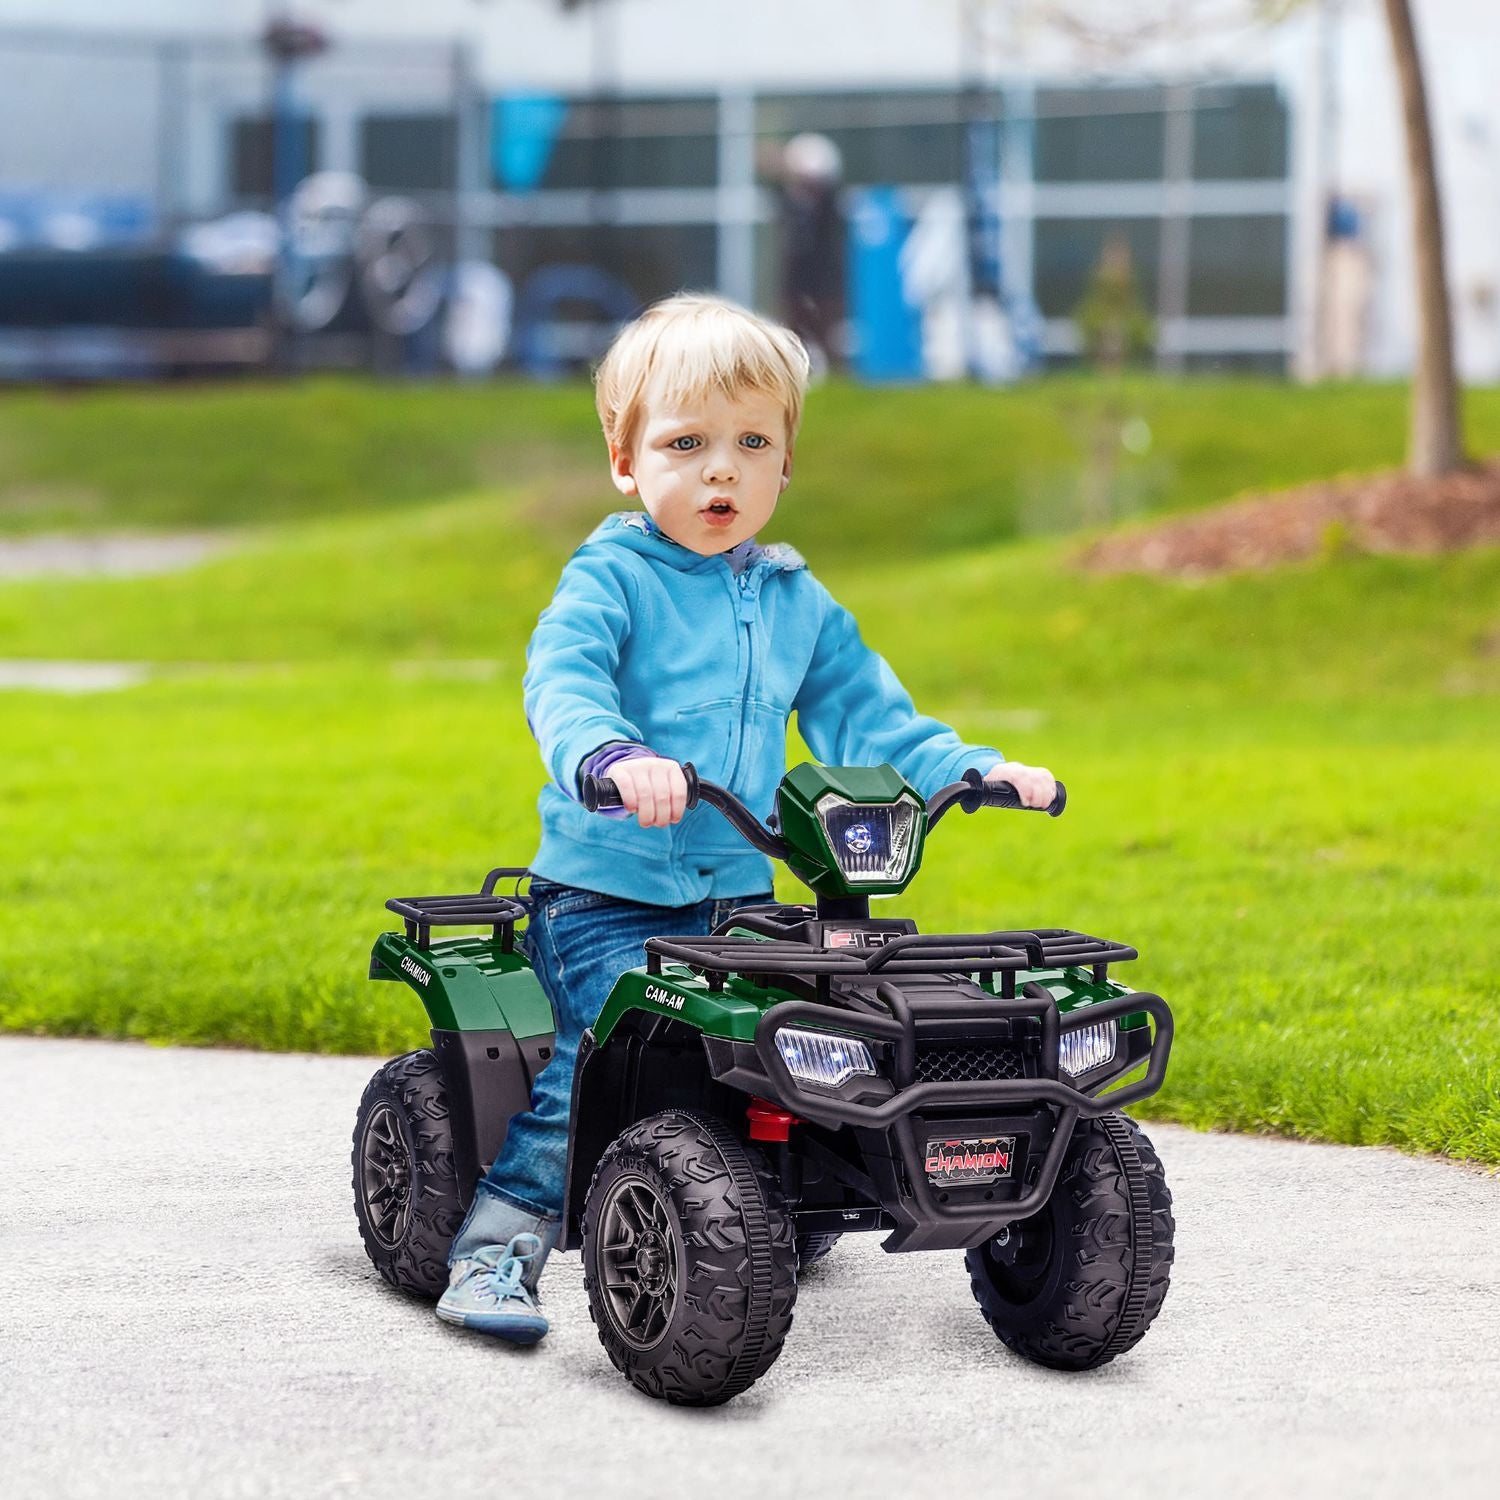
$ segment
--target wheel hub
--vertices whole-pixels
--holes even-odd
[[[984,1248],[985,1259],[997,1288],[1008,1298],[1018,1303],[1027,1301],[1035,1294],[1045,1276],[1052,1254],[1054,1238],[1050,1219],[1045,1211],[1038,1216],[1008,1225],[992,1238]]]
[[[678,1277],[676,1245],[671,1228],[672,1211],[652,1183],[641,1177],[628,1175],[611,1185],[598,1219],[600,1246],[598,1266],[603,1286],[605,1311],[618,1334],[635,1350],[643,1352],[656,1346],[665,1335],[676,1310]]]
[[[361,1148],[361,1182],[366,1213],[372,1234],[383,1249],[393,1250],[399,1247],[408,1229],[411,1212],[411,1163],[409,1153],[395,1109],[388,1103],[381,1103],[371,1113],[366,1124]]]
[[[650,1295],[659,1295],[665,1288],[669,1272],[667,1249],[660,1234],[653,1230],[643,1235],[636,1252],[635,1265],[644,1287]]]

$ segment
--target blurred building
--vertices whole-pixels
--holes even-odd
[[[851,236],[856,317],[911,268],[877,251],[918,228],[930,285],[953,285],[930,266],[951,244],[968,296],[992,295],[1014,342],[1042,361],[1068,361],[1080,347],[1073,315],[1106,242],[1124,235],[1155,330],[1160,365],[1393,375],[1410,367],[1415,336],[1400,113],[1379,0],[1315,0],[1274,29],[1235,20],[1235,0],[1178,0],[1188,24],[1166,35],[1149,27],[1171,5],[1124,0],[1108,5],[1114,45],[1084,44],[1031,21],[1019,0],[574,0],[215,0],[0,0],[0,254],[162,243],[183,226],[271,208],[274,173],[271,72],[257,40],[271,15],[287,11],[327,31],[329,50],[298,67],[280,106],[299,170],[356,172],[375,192],[405,195],[441,226],[446,254],[495,263],[510,280],[517,351],[535,367],[589,354],[611,319],[676,288],[711,286],[771,309],[780,301],[779,147],[812,131],[838,146]],[[1500,53],[1500,7],[1491,0],[1416,0],[1442,160],[1462,363],[1469,379],[1500,379],[1500,108],[1487,73]]]

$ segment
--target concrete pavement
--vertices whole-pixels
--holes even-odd
[[[982,1325],[957,1255],[886,1257],[874,1236],[850,1238],[805,1279],[786,1352],[756,1388],[715,1412],[679,1412],[638,1396],[609,1366],[588,1319],[577,1256],[554,1259],[544,1286],[555,1333],[534,1351],[513,1351],[438,1324],[429,1308],[385,1289],[362,1255],[349,1198],[349,1135],[370,1060],[152,1048],[0,1036],[0,1229],[7,1293],[0,1307],[0,1492],[9,1497],[543,1496],[554,1493],[616,1497],[893,1495],[1066,1497],[1493,1495],[1500,1491],[1500,1177],[1395,1153],[1151,1128],[1176,1199],[1178,1246],[1173,1286],[1157,1324],[1131,1355],[1083,1377],[1038,1370],[1008,1354]]]

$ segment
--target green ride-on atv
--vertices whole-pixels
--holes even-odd
[[[1174,1248],[1170,1193],[1152,1144],[1119,1109],[1160,1087],[1171,1047],[1172,1019],[1165,1001],[1109,978],[1110,966],[1137,957],[1134,948],[1058,928],[920,935],[910,919],[870,916],[869,897],[901,893],[916,875],[930,831],[951,808],[1019,807],[1012,788],[986,785],[976,770],[924,801],[894,769],[800,765],[784,776],[770,826],[686,765],[690,803],[715,806],[753,846],[784,862],[815,893],[816,903],[742,907],[711,935],[649,939],[646,966],[623,973],[578,1051],[562,1247],[581,1250],[591,1315],[613,1364],[644,1392],[680,1404],[715,1405],[747,1389],[777,1358],[791,1322],[799,1271],[850,1230],[883,1230],[886,1251],[961,1251],[983,1318],[1009,1348],[1044,1366],[1081,1371],[1133,1347],[1155,1318],[1167,1290]],[[390,900],[406,926],[375,941],[370,977],[408,983],[427,1007],[433,1046],[386,1063],[364,1091],[354,1135],[353,1183],[360,1230],[373,1264],[394,1287],[431,1299],[447,1285],[446,1254],[476,1188],[551,1053],[551,1006],[514,937],[527,901],[494,893],[498,881],[528,872],[501,868],[473,895]],[[590,809],[620,803],[612,782],[588,778],[583,797]],[[490,933],[435,939],[436,929],[477,926]]]

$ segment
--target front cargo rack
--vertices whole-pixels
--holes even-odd
[[[389,899],[384,905],[404,919],[407,939],[423,950],[430,946],[432,928],[488,925],[506,953],[514,948],[514,924],[529,917],[529,906],[524,898],[493,895],[494,886],[499,879],[509,877],[521,878],[529,873],[525,868],[502,867],[490,872],[480,893],[451,896],[431,896]]]
[[[1047,968],[1090,967],[1095,982],[1104,982],[1109,965],[1138,959],[1138,951],[1130,946],[1065,929],[1039,929],[1034,929],[1035,936],[1040,939],[1043,961],[1038,967]]]
[[[813,976],[822,990],[833,977],[935,973],[974,973],[986,984],[999,974],[1002,998],[1015,998],[1015,974],[1022,971],[1088,966],[1096,982],[1103,981],[1110,964],[1138,958],[1135,948],[1064,929],[1033,929],[965,935],[905,934],[871,950],[820,948],[801,941],[735,935],[651,938],[645,943],[648,973],[660,976],[663,959],[679,962],[702,973],[716,991],[728,973]]]

